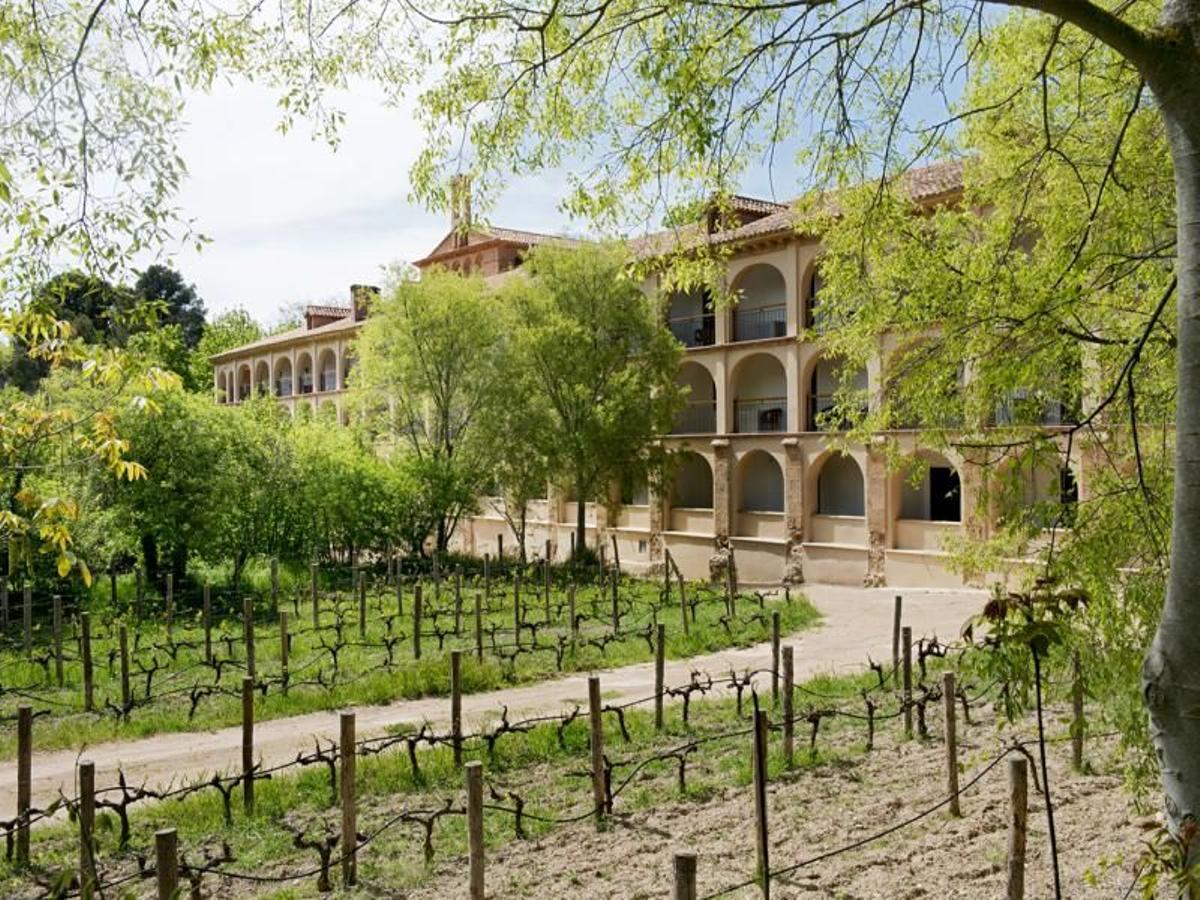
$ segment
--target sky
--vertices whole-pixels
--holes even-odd
[[[378,94],[366,88],[338,99],[348,118],[336,151],[302,124],[285,136],[276,129],[280,116],[270,89],[238,82],[189,99],[181,151],[190,173],[178,199],[182,211],[211,242],[198,253],[190,249],[177,252],[172,263],[196,286],[211,315],[240,306],[266,325],[278,321],[284,308],[310,302],[348,302],[350,283],[379,283],[385,264],[423,257],[449,231],[448,217],[409,203],[408,171],[422,143],[411,109],[387,108]],[[562,231],[571,224],[556,210],[564,190],[561,178],[542,176],[512,181],[490,217],[492,222],[539,231]]]

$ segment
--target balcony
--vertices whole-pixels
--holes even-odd
[[[288,397],[292,395],[292,380],[290,376],[278,378],[276,384],[275,393],[277,397]]]
[[[787,335],[786,305],[781,305],[735,310],[733,317],[733,341],[738,342],[783,337]]]
[[[309,394],[313,393],[313,379],[311,374],[307,375],[301,375],[299,382],[299,389],[298,393],[303,394]]]
[[[686,347],[712,346],[715,342],[715,318],[712,313],[699,315],[670,318],[668,325],[674,337]]]
[[[739,400],[735,401],[735,432],[742,433],[787,432],[786,397]]]
[[[716,432],[716,407],[714,401],[695,401],[687,404],[679,413],[671,434],[711,434]]]
[[[837,406],[835,396],[831,394],[817,394],[809,396],[807,430],[814,432],[847,431],[853,427],[854,423],[851,418],[847,417],[835,422],[823,421],[821,419]],[[859,418],[866,417],[868,410],[866,406],[861,406],[859,412]]]

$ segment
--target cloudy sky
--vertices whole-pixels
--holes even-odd
[[[279,320],[283,308],[301,303],[347,299],[349,284],[378,282],[382,265],[423,257],[449,228],[445,216],[408,203],[408,171],[421,143],[411,110],[386,108],[377,92],[367,88],[340,99],[348,118],[337,150],[313,138],[305,125],[284,136],[277,131],[279,113],[271,91],[240,82],[191,99],[187,112],[189,127],[181,148],[191,173],[180,198],[182,209],[212,241],[202,252],[180,252],[174,262],[188,280],[195,283],[211,314],[241,306],[267,325]],[[511,181],[489,219],[497,224],[542,231],[582,231],[557,211],[565,189],[560,177],[541,175]],[[771,190],[765,169],[752,173],[743,189],[764,197]],[[776,173],[779,190],[789,195],[797,183],[793,173]]]

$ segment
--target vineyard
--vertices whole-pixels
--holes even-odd
[[[1008,831],[1008,850],[993,841],[958,888],[927,893],[992,897],[1025,878],[1026,844],[1032,897],[1049,875],[1033,813],[1045,808],[1045,774],[1051,777],[1068,834],[1098,815],[1091,803],[1115,788],[1115,778],[1083,774],[1083,718],[1078,680],[1047,681],[1048,708],[1071,708],[1047,742],[1053,765],[1038,770],[1038,743],[1023,722],[1002,726],[993,710],[1008,686],[972,675],[977,645],[916,638],[897,621],[892,665],[873,664],[858,675],[796,681],[794,649],[784,638],[815,618],[802,597],[609,577],[587,585],[543,567],[498,576],[347,576],[343,592],[313,580],[305,597],[273,587],[236,607],[209,592],[195,615],[169,591],[152,639],[121,643],[122,619],[51,612],[50,645],[8,650],[5,669],[36,677],[4,696],[17,723],[18,814],[6,822],[5,896],[305,896],[353,888],[373,895],[454,896],[530,896],[745,896],[814,889],[899,897],[848,860],[895,858],[894,848],[954,862],[945,829],[971,844]],[[242,768],[158,787],[121,776],[104,786],[84,751],[73,788],[35,807],[29,795],[31,752],[90,724],[120,735],[148,718],[154,731],[182,727],[203,717],[243,724]],[[286,716],[289,702],[320,704],[324,689],[349,699],[373,680],[417,694],[448,695],[449,727],[398,727],[378,736],[358,737],[354,712],[342,713],[339,741],[315,740],[311,751],[268,767],[254,754],[254,726],[268,710]],[[644,658],[656,661],[656,688],[643,697],[608,703],[603,674],[588,677],[588,690],[555,714],[516,718],[503,707],[468,728],[461,713],[464,691]],[[1110,851],[1132,845],[1110,803],[1112,847],[1072,841],[1062,864],[1073,896],[1084,880],[1113,894],[1134,876]],[[770,667],[664,681],[665,657],[770,638]],[[93,713],[81,687],[91,640]],[[280,616],[273,632],[254,623],[263,608]],[[865,794],[872,806],[842,803],[842,795]],[[1107,739],[1096,735],[1093,769]],[[813,818],[823,803],[831,820]]]

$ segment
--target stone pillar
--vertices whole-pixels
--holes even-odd
[[[803,459],[798,438],[789,437],[782,440],[785,453],[784,480],[784,495],[786,558],[783,579],[785,584],[803,584],[803,550],[805,511],[804,506],[804,476]]]
[[[730,525],[732,464],[730,442],[726,439],[716,439],[711,442],[713,453],[713,508],[714,554],[709,560],[710,578],[717,582],[723,581],[730,554]]]
[[[728,369],[724,356],[714,360],[713,369],[715,408],[715,430],[717,434],[729,434],[732,430],[732,386],[728,380]]]
[[[783,360],[785,370],[786,388],[786,399],[785,404],[787,421],[785,430],[789,432],[798,432],[804,430],[801,402],[802,392],[800,382],[800,372],[799,359],[794,347],[790,347]]]
[[[886,552],[889,530],[889,483],[887,462],[882,440],[877,439],[867,446],[866,499],[866,520],[868,536],[867,569],[864,578],[864,586],[877,587],[886,585]]]

